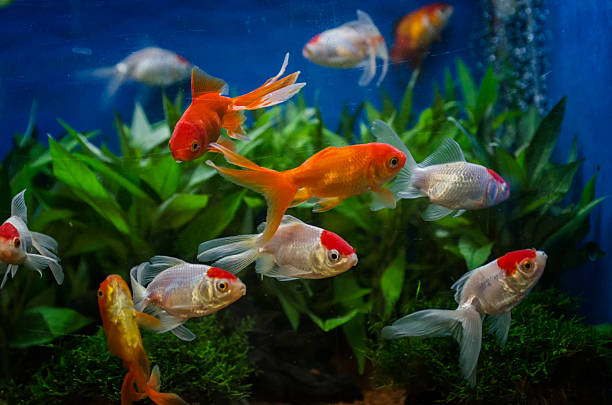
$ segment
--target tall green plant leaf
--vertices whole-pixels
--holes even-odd
[[[403,287],[405,266],[405,253],[402,249],[400,253],[384,272],[381,278],[381,290],[385,303],[385,315],[389,316],[391,313],[395,304],[399,298]]]

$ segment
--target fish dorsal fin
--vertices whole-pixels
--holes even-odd
[[[227,89],[227,84],[223,80],[209,75],[197,67],[194,67],[192,70],[191,82],[192,98],[193,99],[203,94],[210,93],[224,93]]]
[[[462,275],[451,287],[451,289],[456,290],[454,297],[456,302],[459,304],[462,291],[467,281],[474,273],[475,269],[470,271],[469,271]]]
[[[284,215],[281,222],[281,225],[287,225],[292,224],[299,223],[303,224],[304,222],[290,215]],[[266,222],[262,222],[257,228],[257,232],[260,233],[265,229],[267,223]]]
[[[144,268],[139,269],[137,277],[138,282],[143,285],[146,285],[150,282],[160,273],[172,267],[180,265],[184,265],[189,264],[181,259],[167,256],[155,256],[150,259],[151,265],[144,266]]]
[[[465,158],[463,153],[458,143],[452,139],[446,138],[438,149],[424,160],[417,165],[422,168],[434,165],[449,163],[454,162],[465,162]]]
[[[358,20],[357,21],[361,24],[363,24],[374,25],[373,21],[369,15],[365,12],[361,10],[356,10],[357,16],[358,16]]]
[[[372,135],[376,138],[378,142],[388,144],[394,147],[402,152],[406,157],[408,162],[411,158],[413,162],[414,161],[411,154],[404,143],[394,130],[386,123],[380,120],[375,120],[371,126],[371,131]]]
[[[11,216],[19,216],[27,225],[27,209],[24,196],[26,189],[25,189],[13,197],[11,204]]]

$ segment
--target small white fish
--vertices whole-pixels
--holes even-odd
[[[37,272],[42,276],[42,270],[49,267],[54,276],[57,283],[62,284],[64,277],[63,270],[55,253],[57,249],[57,242],[51,236],[36,232],[31,232],[27,226],[27,209],[24,198],[25,188],[13,198],[11,205],[11,216],[0,227],[0,266],[6,271],[0,285],[1,289],[7,280],[9,273],[14,277],[20,265]]]
[[[423,215],[425,221],[435,221],[450,214],[456,216],[460,215],[466,210],[480,209],[494,206],[506,200],[510,194],[509,186],[505,180],[494,171],[483,166],[467,162],[459,145],[453,139],[446,138],[440,148],[421,162],[417,164],[403,142],[391,127],[382,121],[376,119],[372,126],[372,134],[381,141],[396,147],[406,155],[406,163],[389,188],[398,200],[404,198],[408,199],[428,196],[431,203]]]
[[[389,56],[384,39],[368,14],[360,10],[357,10],[358,19],[344,24],[338,27],[324,31],[311,39],[303,48],[303,56],[313,62],[323,66],[335,68],[344,68],[363,67],[364,71],[359,81],[359,86],[366,86],[374,77],[376,73],[376,57],[381,58],[383,62],[382,71],[377,83],[378,87],[387,73]]]
[[[188,78],[191,72],[193,65],[183,57],[171,51],[156,47],[148,47],[133,53],[115,65],[94,70],[92,74],[98,77],[112,77],[107,89],[107,96],[112,96],[126,79],[132,80],[153,86],[168,86]]]
[[[170,331],[182,340],[191,341],[196,336],[182,324],[191,318],[209,315],[229,305],[246,294],[246,287],[236,276],[222,269],[200,264],[192,264],[176,258],[164,256],[155,256],[150,259],[150,263],[146,262],[132,268],[130,274],[135,310],[151,314],[161,320],[161,325],[151,327],[158,333]]]
[[[358,260],[355,250],[343,239],[335,233],[309,225],[289,215],[285,215],[278,229],[270,241],[263,246],[259,247],[256,241],[264,234],[244,235],[222,238],[202,243],[199,247],[198,261],[210,261],[217,260],[212,265],[224,268],[235,274],[256,260],[256,272],[264,276],[273,277],[283,281],[299,278],[306,279],[317,279],[331,277],[346,271],[357,264]],[[266,226],[265,222],[258,226],[258,232],[263,232]]]
[[[409,336],[420,337],[452,336],[458,341],[460,348],[459,362],[463,377],[469,381],[473,387],[476,382],[476,370],[482,339],[482,318],[487,314],[489,322],[489,330],[495,334],[499,344],[503,346],[506,342],[511,320],[511,310],[527,296],[541,276],[546,266],[547,256],[545,252],[532,249],[526,249],[511,252],[487,264],[468,272],[454,283],[451,288],[457,290],[454,297],[459,307],[455,310],[429,309],[410,314],[396,321],[390,326],[383,328],[381,336],[385,339],[394,339]]]

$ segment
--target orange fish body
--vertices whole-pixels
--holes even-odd
[[[391,51],[391,59],[395,62],[408,61],[413,69],[420,68],[424,58],[427,54],[432,42],[440,39],[441,32],[446,25],[453,12],[453,7],[445,3],[434,3],[418,9],[400,18],[397,22],[394,30],[394,34],[396,41],[393,45]]]
[[[98,292],[98,301],[100,313],[107,338],[109,353],[122,359],[125,367],[129,370],[124,379],[122,387],[122,405],[128,405],[135,401],[142,400],[148,396],[155,403],[161,405],[172,405],[187,404],[175,394],[158,392],[160,379],[158,366],[151,372],[148,357],[144,349],[138,323],[152,327],[159,323],[157,319],[149,315],[135,311],[130,291],[124,280],[119,275],[110,275],[100,285]]]
[[[268,204],[266,227],[257,245],[263,246],[273,237],[287,208],[298,205],[310,199],[316,199],[315,212],[322,212],[331,209],[342,202],[345,198],[371,191],[376,195],[373,209],[395,206],[395,199],[392,193],[382,186],[397,174],[404,166],[406,157],[402,152],[390,145],[379,143],[370,143],[343,147],[329,147],[317,153],[296,168],[281,172],[261,167],[223,146],[216,145],[229,162],[243,167],[249,170],[232,169],[219,167],[207,160],[207,163],[218,170],[223,176],[235,183],[262,193],[266,199]]]
[[[192,93],[192,103],[177,123],[168,145],[176,161],[186,161],[193,160],[201,156],[208,150],[214,150],[211,143],[220,143],[232,149],[231,141],[220,137],[222,128],[226,129],[229,136],[236,139],[247,139],[241,126],[245,119],[242,110],[252,110],[275,105],[283,102],[294,96],[306,83],[295,83],[300,72],[299,71],[280,79],[288,63],[288,54],[287,54],[280,72],[275,76],[267,80],[261,87],[247,94],[233,98],[220,95],[228,87],[223,80],[210,76],[196,67],[192,71],[191,85]]]

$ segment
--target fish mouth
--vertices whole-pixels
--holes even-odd
[[[239,290],[240,294],[241,297],[246,295],[246,286],[244,285],[242,285]]]

